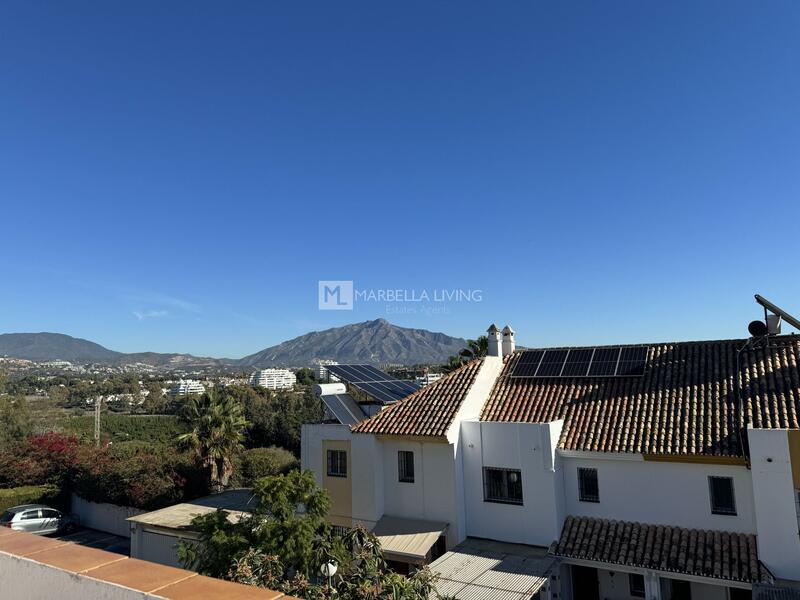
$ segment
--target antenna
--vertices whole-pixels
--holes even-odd
[[[756,294],[755,299],[759,304],[765,308],[765,312],[768,310],[778,317],[784,320],[800,332],[800,321],[788,313],[758,294]]]

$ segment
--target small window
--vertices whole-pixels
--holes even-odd
[[[630,573],[629,576],[629,587],[630,595],[634,597],[645,597],[645,587],[644,576],[640,574]]]
[[[27,511],[22,514],[20,518],[20,520],[29,520],[38,519],[39,517],[39,511],[37,510],[30,510],[32,511]]]
[[[579,501],[599,503],[599,490],[597,469],[593,468],[578,468],[579,492]]]
[[[333,477],[347,477],[347,455],[346,451],[340,450],[327,450],[327,475]]]
[[[727,515],[736,515],[735,499],[734,494],[733,479],[729,477],[724,477],[710,476],[709,483],[712,514]]]
[[[401,482],[414,483],[414,453],[411,451],[398,451],[398,480]]]
[[[523,504],[521,477],[521,472],[517,470],[494,468],[484,468],[484,487],[485,501],[489,502],[493,502],[517,504]]]

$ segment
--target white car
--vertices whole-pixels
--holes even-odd
[[[59,511],[48,506],[39,504],[29,504],[10,508],[0,515],[0,526],[6,527],[19,531],[40,535],[45,535],[71,531],[77,528],[78,524],[76,518],[70,515],[65,515]]]

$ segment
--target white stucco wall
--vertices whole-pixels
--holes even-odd
[[[800,537],[794,497],[795,493],[789,451],[787,430],[749,429],[748,433],[751,455],[751,462],[755,503],[755,511],[758,533],[758,546],[760,559],[777,577],[800,580]]]
[[[86,576],[78,575],[31,560],[0,552],[0,598],[11,600],[51,600],[55,597],[59,600],[85,600],[92,599],[115,600],[144,600],[162,597],[152,594],[147,594],[109,583],[92,579]]]
[[[562,421],[545,424],[477,422],[462,422],[461,441],[466,512],[466,535],[525,544],[546,546],[558,538],[564,515],[561,509],[562,491],[559,474],[554,470],[553,451],[562,426]],[[519,469],[522,477],[523,505],[504,504],[484,501],[483,480],[483,467]]]
[[[130,507],[104,503],[97,503],[86,500],[73,493],[71,497],[71,512],[77,514],[81,525],[87,527],[123,537],[131,537],[130,525],[127,521],[128,518],[143,514],[147,511]]]
[[[388,515],[449,523],[447,538],[448,547],[452,547],[461,539],[458,515],[454,450],[451,444],[386,438],[381,441],[383,461],[384,491],[384,512]],[[414,455],[415,483],[398,482],[398,454],[401,450],[412,451]]]
[[[562,455],[559,460],[564,482],[565,514],[570,515],[585,516],[679,526],[687,528],[710,529],[748,533],[756,533],[753,493],[751,473],[745,466],[645,461],[638,455],[609,455],[603,459],[599,454],[587,453],[586,459]],[[711,513],[708,476],[733,477],[737,516],[715,515]],[[579,500],[577,471],[579,467],[597,468],[600,503],[583,502]]]

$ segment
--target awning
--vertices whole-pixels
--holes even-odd
[[[386,557],[391,560],[421,564],[425,563],[428,552],[438,539],[447,530],[447,524],[435,522],[388,516],[383,516],[371,531],[378,539]]]
[[[557,561],[548,555],[545,548],[469,538],[430,564],[431,570],[440,576],[436,584],[436,591],[443,596],[452,596],[460,600],[528,600],[548,582],[551,568]]]

